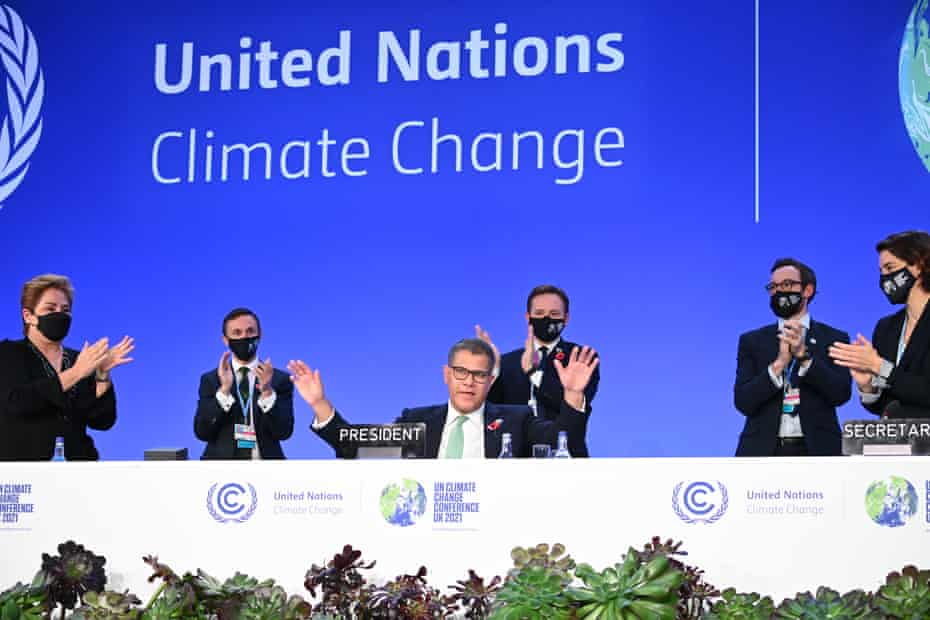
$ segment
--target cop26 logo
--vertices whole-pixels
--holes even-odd
[[[4,202],[21,183],[29,168],[29,161],[40,139],[42,126],[41,107],[44,95],[44,79],[39,63],[37,43],[31,31],[16,12],[6,5],[0,5],[0,56],[6,72],[6,88],[7,114],[3,119],[0,131],[0,209]]]
[[[711,524],[719,520],[725,513],[728,507],[728,494],[725,485],[719,481],[715,484],[704,481],[692,481],[688,482],[679,482],[674,488],[672,496],[672,503],[675,514],[684,522],[690,524],[696,523]]]
[[[221,485],[215,482],[208,490],[206,502],[207,509],[211,517],[220,523],[235,522],[245,522],[253,516],[256,510],[258,501],[257,492],[252,484],[247,484],[248,490],[243,485],[236,482],[232,482]]]

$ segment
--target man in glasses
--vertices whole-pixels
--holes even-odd
[[[566,431],[570,450],[582,442],[587,414],[584,410],[584,390],[598,364],[595,352],[587,347],[574,349],[567,364],[557,370],[565,395],[555,420],[547,421],[535,416],[528,405],[498,405],[485,402],[492,382],[496,355],[491,345],[478,338],[460,340],[451,347],[443,373],[449,396],[447,404],[405,409],[395,422],[426,424],[425,458],[496,458],[500,455],[503,433],[511,434],[513,457],[529,457],[533,444],[548,444],[554,446],[560,431]],[[338,442],[339,430],[349,424],[326,397],[319,371],[310,369],[303,361],[293,361],[288,364],[295,387],[314,412],[315,418],[311,428],[336,450],[337,458],[355,458],[355,450],[342,447]]]
[[[777,317],[777,322],[742,335],[739,340],[734,398],[736,408],[747,418],[736,450],[736,456],[832,456],[841,454],[841,433],[835,409],[851,398],[851,383],[849,371],[836,365],[828,354],[828,348],[835,342],[849,343],[849,334],[811,319],[808,307],[816,294],[817,282],[814,270],[798,260],[786,258],[774,262],[766,289],[771,309]]]
[[[571,353],[580,346],[562,338],[563,331],[569,322],[569,298],[563,289],[552,285],[540,285],[532,289],[527,298],[525,319],[528,326],[524,347],[504,354],[500,361],[500,374],[489,393],[488,400],[493,403],[508,404],[528,404],[541,419],[554,420],[558,416],[563,398],[562,385],[557,374],[556,366],[566,364]],[[584,410],[589,414],[599,384],[599,370],[595,371],[585,390]],[[573,457],[588,457],[588,451],[583,439],[571,452]],[[489,336],[478,327],[478,333],[484,340],[490,341]]]

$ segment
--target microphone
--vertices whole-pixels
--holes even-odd
[[[884,418],[892,418],[897,417],[901,412],[902,406],[899,400],[892,401],[886,406],[882,416]]]

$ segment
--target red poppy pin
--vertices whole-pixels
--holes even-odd
[[[497,419],[496,419],[487,426],[487,430],[493,432],[498,430],[502,424],[503,420],[499,418]]]
[[[554,356],[556,360],[561,361],[565,358],[565,355],[563,351],[559,348],[560,349],[556,349],[556,352]]]

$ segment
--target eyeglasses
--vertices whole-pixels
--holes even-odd
[[[803,284],[799,281],[787,279],[777,283],[771,282],[765,285],[765,290],[770,293],[776,290],[783,291],[790,291],[795,287]]]
[[[454,378],[458,380],[465,380],[470,374],[475,382],[483,384],[487,382],[492,374],[488,371],[478,370],[471,370],[464,367],[456,366],[452,366],[451,368]]]

